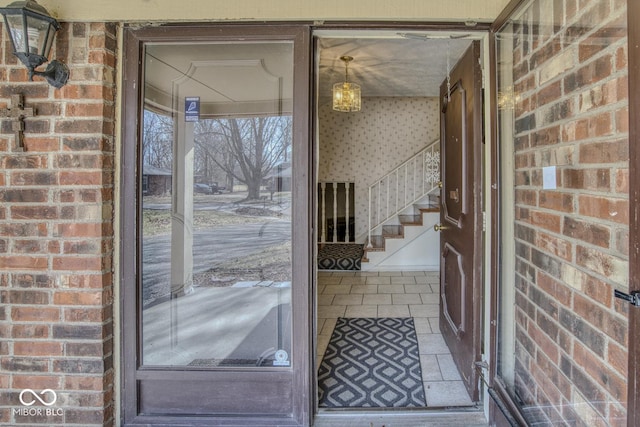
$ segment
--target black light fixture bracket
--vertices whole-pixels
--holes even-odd
[[[58,89],[62,87],[67,83],[69,76],[69,70],[67,66],[61,62],[57,60],[51,60],[44,71],[38,71],[34,69],[29,69],[29,80],[33,82],[33,76],[40,76],[46,79],[49,84],[54,87]]]

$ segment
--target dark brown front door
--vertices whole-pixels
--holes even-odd
[[[479,61],[480,45],[476,40],[453,68],[448,79],[443,83],[440,90],[441,114],[442,187],[441,194],[441,276],[440,327],[469,393],[474,402],[478,400],[478,377],[474,363],[480,360],[481,346],[481,331],[480,316],[482,304],[481,257],[482,228],[481,221],[481,165],[482,125],[482,79]]]

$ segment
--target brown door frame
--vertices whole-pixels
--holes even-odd
[[[629,132],[629,285],[630,290],[640,291],[640,149],[638,145],[640,141],[640,2],[633,0],[627,0],[628,34]],[[489,378],[490,395],[494,399],[490,406],[490,420],[502,416],[496,411],[507,412],[511,422],[526,425],[515,404],[502,385],[497,374],[497,353],[500,261],[498,251],[500,243],[499,219],[500,205],[498,187],[500,180],[497,117],[497,94],[495,89],[490,92],[491,114],[490,120],[491,132],[491,209],[493,213],[491,220],[491,279],[490,326],[490,355]],[[636,425],[636,420],[640,415],[640,307],[629,307],[628,386],[627,425],[631,427]],[[497,87],[496,56],[495,45],[496,33],[516,10],[529,0],[511,0],[497,18],[491,25],[489,43],[491,68],[490,76],[492,89]]]
[[[121,425],[174,425],[187,423],[191,425],[280,425],[305,426],[310,424],[313,411],[309,372],[315,364],[309,334],[312,318],[310,289],[312,281],[312,253],[310,201],[311,176],[309,172],[311,155],[309,123],[310,103],[310,26],[302,23],[295,25],[221,24],[124,28],[124,40],[123,107],[121,165],[121,245],[120,264],[122,352]],[[300,249],[293,252],[292,321],[293,348],[291,358],[293,367],[288,369],[254,369],[230,368],[218,372],[210,371],[163,370],[150,368],[140,369],[140,351],[138,347],[138,332],[141,325],[140,303],[138,298],[139,268],[141,261],[139,247],[141,208],[139,204],[141,159],[139,153],[139,142],[141,134],[143,53],[145,43],[221,41],[234,42],[248,40],[285,40],[294,42],[294,116],[293,139],[296,148],[293,155],[295,185],[292,190],[295,216],[292,225],[292,245]],[[189,386],[212,382],[202,378],[209,375],[222,396],[236,394],[240,413],[243,404],[241,390],[260,388],[260,383],[273,382],[292,385],[282,406],[287,411],[280,415],[248,416],[214,416],[146,415],[139,413],[143,383],[156,381],[170,387],[171,392],[188,399],[202,399],[202,391]]]
[[[628,27],[629,109],[629,202],[630,209],[629,252],[629,284],[630,290],[640,290],[640,150],[637,146],[640,142],[640,3],[636,0],[627,0]],[[629,307],[629,364],[628,379],[629,383],[628,392],[628,426],[634,425],[640,414],[640,307]]]

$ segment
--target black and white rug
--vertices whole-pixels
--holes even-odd
[[[338,243],[332,244],[322,244],[318,252],[317,263],[318,261],[318,269],[327,270],[361,270],[361,261],[364,251],[364,245],[361,244],[347,243],[342,244]]]
[[[409,318],[339,318],[332,335],[318,372],[319,406],[327,408],[368,407],[426,407],[426,402],[421,373],[418,344],[413,319]]]

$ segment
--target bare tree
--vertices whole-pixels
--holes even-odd
[[[205,156],[238,181],[247,185],[248,191],[248,199],[256,199],[260,197],[260,188],[264,179],[276,165],[286,160],[291,143],[291,129],[292,121],[290,116],[267,116],[261,117],[216,119],[201,120],[196,129],[196,145],[207,153]]]
[[[142,152],[144,164],[160,168],[171,169],[172,165],[173,135],[173,121],[172,117],[145,110],[143,120],[143,137]]]

